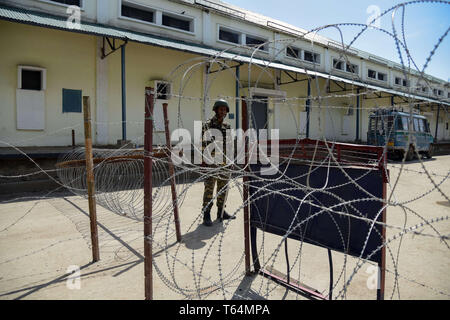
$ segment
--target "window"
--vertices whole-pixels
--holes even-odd
[[[400,116],[395,116],[396,126],[395,124],[396,130],[402,130],[403,127],[402,122],[402,117]]]
[[[369,78],[381,81],[387,81],[387,74],[383,73],[370,69],[368,69],[368,76]]]
[[[240,44],[240,39],[241,35],[240,33],[225,29],[225,28],[220,27],[219,30],[219,40],[220,40],[237,44]]]
[[[130,19],[136,20],[140,22],[149,23],[156,25],[160,27],[166,27],[176,29],[180,31],[192,33],[194,32],[194,17],[184,16],[184,11],[183,14],[179,14],[167,12],[163,12],[157,9],[152,8],[125,0],[121,0],[121,13],[120,17]]]
[[[393,126],[394,122],[394,117],[392,116],[387,116],[386,123],[387,121],[386,133],[387,135],[391,135],[392,133]]]
[[[308,51],[304,51],[304,60],[310,62],[316,63],[320,63],[320,56],[319,54]]]
[[[345,63],[343,61],[335,59],[333,59],[333,67],[336,69],[340,70],[344,70],[344,65]]]
[[[267,44],[264,44],[268,40],[248,35],[246,35],[246,45],[251,46],[257,47],[261,45],[263,46],[259,47],[260,50],[267,51]],[[263,43],[264,45],[262,45]]]
[[[170,98],[171,90],[171,84],[167,82],[158,81],[156,84],[157,91],[156,92],[156,99],[167,100],[171,99]]]
[[[163,13],[162,18],[162,25],[169,27],[178,29],[190,32],[192,32],[192,21],[194,21],[190,18],[186,18],[172,15],[171,14]]]
[[[422,87],[422,92],[427,93],[428,91],[428,87]]]
[[[154,23],[155,13],[153,10],[146,8],[139,7],[132,4],[124,3],[122,3],[121,12],[122,16],[130,18],[147,22]]]
[[[413,120],[414,126],[414,131],[418,132],[420,129],[419,123],[419,119],[418,118],[414,118]]]
[[[401,130],[407,131],[409,130],[409,126],[408,125],[409,121],[408,117],[404,116],[401,117],[402,122],[402,126]]]
[[[439,89],[435,89],[437,88],[433,89],[433,94],[437,96],[442,96],[443,94],[443,90]]]
[[[38,91],[45,90],[45,81],[46,73],[45,69],[35,67],[19,66],[18,71],[18,88],[25,90],[33,90]]]
[[[286,55],[289,57],[291,57],[299,59],[301,58],[301,51],[297,48],[289,46],[286,49]]]
[[[260,37],[241,33],[241,32],[230,29],[220,26],[219,29],[219,33],[218,40],[236,44],[240,44],[244,43],[246,45],[250,47],[257,48],[263,51],[268,51],[267,39]],[[288,50],[286,53],[291,52],[293,52]]]
[[[294,47],[288,46],[286,50],[286,56],[298,59],[302,59],[305,61],[320,64],[320,54],[305,50],[302,50]]]
[[[424,119],[418,119],[419,127],[419,131],[422,132],[426,132],[425,127]]]
[[[378,80],[383,81],[387,81],[387,74],[386,74],[379,72],[378,73]]]
[[[53,2],[63,4],[68,6],[73,5],[77,5],[75,6],[82,7],[81,0],[48,0],[46,1]]]
[[[21,89],[28,90],[36,90],[40,91],[42,88],[42,78],[41,71],[31,70],[22,70],[22,74]]]
[[[347,63],[346,66],[346,71],[350,73],[354,73],[357,74],[358,72],[358,66],[354,64],[351,64]]]
[[[333,68],[339,70],[341,70],[347,72],[357,74],[359,69],[358,65],[346,62],[342,60],[334,59],[333,60]]]
[[[403,79],[399,77],[395,77],[395,85],[407,87],[409,86],[409,81],[408,81],[405,79]]]

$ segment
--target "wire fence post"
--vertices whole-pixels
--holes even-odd
[[[84,95],[83,100],[84,126],[85,136],[85,147],[86,169],[87,188],[88,194],[89,211],[90,223],[91,239],[92,247],[93,261],[96,262],[100,260],[99,253],[98,233],[97,224],[96,209],[95,188],[95,184],[93,168],[92,143],[90,101],[90,97]]]
[[[145,134],[144,141],[144,265],[145,287],[145,300],[153,300],[153,271],[152,266],[153,262],[152,251],[152,176],[153,137],[153,117],[154,99],[153,88],[146,88],[145,103],[145,119],[144,130]]]
[[[179,215],[176,189],[175,172],[174,165],[172,161],[171,145],[170,136],[169,126],[168,113],[168,104],[163,102],[163,110],[165,126],[165,131],[166,143],[168,151],[169,159],[168,158],[169,174],[171,182],[172,203],[173,207],[176,232],[177,241],[180,242],[182,239],[181,235]]]
[[[249,181],[248,176],[249,167],[248,154],[248,142],[245,136],[245,171],[246,173],[243,178],[243,190],[244,212],[244,239],[245,261],[245,270],[247,275],[250,275],[251,271],[250,252],[250,217],[249,212],[248,193],[248,185]],[[248,111],[247,102],[243,96],[242,103],[242,129],[247,132],[248,129]]]

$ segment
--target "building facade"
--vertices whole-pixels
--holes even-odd
[[[339,141],[366,141],[369,114],[372,108],[391,106],[408,109],[411,104],[429,119],[432,132],[438,140],[450,140],[448,105],[450,94],[448,82],[412,71],[405,75],[401,65],[353,48],[342,49],[342,45],[333,40],[310,34],[301,29],[218,1],[206,0],[0,0],[0,35],[4,44],[0,54],[0,91],[1,97],[0,140],[14,146],[66,146],[72,144],[72,129],[77,143],[83,142],[83,120],[80,96],[90,96],[95,131],[94,140],[95,145],[113,145],[119,140],[130,140],[137,144],[143,144],[144,93],[146,87],[154,87],[157,91],[155,118],[156,131],[163,131],[162,103],[169,103],[170,130],[183,127],[193,131],[195,121],[204,120],[210,116],[213,100],[220,97],[228,100],[231,108],[228,121],[234,129],[242,126],[242,98],[254,98],[251,108],[257,123],[267,123],[267,128],[279,128],[281,140],[300,137],[323,138]],[[165,143],[158,134],[155,143]]]

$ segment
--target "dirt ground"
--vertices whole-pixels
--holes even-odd
[[[67,193],[53,193],[46,197],[47,191],[39,194],[40,198],[29,199],[21,195],[12,195],[0,200],[0,299],[144,299],[143,223],[113,213],[99,205],[97,209],[101,261],[92,264],[87,199]],[[305,299],[295,293],[261,276],[246,276],[244,270],[244,231],[242,210],[237,211],[237,220],[222,223],[215,221],[212,228],[201,226],[200,213],[203,184],[197,183],[190,187],[180,211],[183,239],[182,243],[176,243],[174,226],[163,218],[154,222],[154,299]],[[450,204],[448,200],[450,193],[450,156],[437,156],[430,160],[424,160],[424,166],[435,184],[426,175],[419,160],[406,164],[396,186],[401,164],[394,162],[389,165],[391,174],[388,196],[392,194],[392,200],[401,203],[406,201],[407,211],[398,206],[389,206],[387,213],[387,238],[391,240],[387,254],[386,299],[450,299],[450,241],[439,236],[450,236]],[[333,251],[334,281],[333,297],[352,299],[376,299],[374,264],[362,261],[356,273],[357,259]],[[328,255],[325,249],[291,240],[288,249],[292,269],[291,276],[328,295],[329,279]],[[263,258],[279,270],[286,270],[284,248],[279,237],[267,234],[258,246],[263,249]],[[227,210],[234,213],[241,206],[242,198],[239,188],[233,187],[229,192]],[[401,231],[424,221],[442,217],[446,219],[416,229],[400,237]],[[344,283],[349,282],[349,286],[343,291]]]

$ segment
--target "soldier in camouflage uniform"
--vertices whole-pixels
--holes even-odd
[[[203,224],[207,226],[212,226],[211,216],[210,212],[212,207],[213,190],[217,180],[217,194],[220,194],[217,198],[217,218],[221,220],[226,219],[235,219],[235,216],[230,216],[224,209],[225,202],[227,194],[227,190],[226,190],[229,179],[226,175],[222,174],[216,175],[209,177],[205,180],[205,186],[203,198],[203,209],[204,215],[203,220]],[[229,110],[228,104],[225,100],[221,99],[216,101],[213,108],[215,115],[203,125],[202,132],[202,140],[204,137],[205,132],[211,129],[217,129],[222,133],[223,141],[223,147],[222,151],[225,155],[227,139],[227,134],[226,130],[231,128],[229,124],[223,122]],[[205,142],[203,144],[203,150],[206,146]],[[221,159],[223,159],[223,155],[221,155]],[[214,157],[213,151],[211,154]]]

